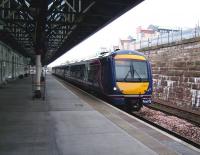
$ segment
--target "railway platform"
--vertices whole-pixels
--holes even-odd
[[[199,150],[182,142],[163,132],[158,130],[126,113],[78,89],[76,89],[72,86],[61,81],[50,75],[47,75],[47,91],[45,100],[33,100],[32,97],[31,81],[29,77],[11,82],[0,89],[0,154],[3,155],[83,155],[155,155],[175,155],[179,154],[188,155],[196,155],[200,154]]]

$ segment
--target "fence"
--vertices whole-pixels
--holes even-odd
[[[175,42],[179,42],[185,39],[189,39],[193,38],[200,37],[200,27],[198,26],[199,27],[189,29],[187,30],[173,31],[169,33],[167,33],[161,34],[156,37],[149,38],[145,40],[143,40],[132,42],[132,49],[138,49],[145,48],[149,47],[156,46],[164,44],[169,44]]]

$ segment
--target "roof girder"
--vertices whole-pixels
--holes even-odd
[[[23,52],[24,50],[26,55],[33,56],[34,52],[42,54],[43,63],[47,64],[51,62],[68,50],[85,39],[92,34],[132,7],[133,7],[144,0],[75,0],[0,0],[0,24],[4,25],[4,30],[0,30],[0,33],[8,33],[15,38],[14,39]]]

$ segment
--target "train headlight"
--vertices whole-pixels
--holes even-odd
[[[115,87],[113,87],[113,90],[116,91],[118,89]]]

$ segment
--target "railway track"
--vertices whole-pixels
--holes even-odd
[[[191,111],[187,111],[174,106],[173,107],[171,106],[165,105],[167,104],[163,104],[156,102],[154,102],[154,103],[146,107],[153,109],[153,110],[157,110],[161,111],[170,115],[176,116],[182,119],[184,119],[197,125],[200,126],[200,114]]]
[[[172,131],[164,127],[160,126],[160,125],[153,122],[143,117],[136,112],[132,113],[133,116],[153,126],[163,131],[167,132],[167,133],[176,137],[179,139],[180,139],[185,142],[199,149],[200,149],[200,143],[197,143],[183,136],[178,133]]]

